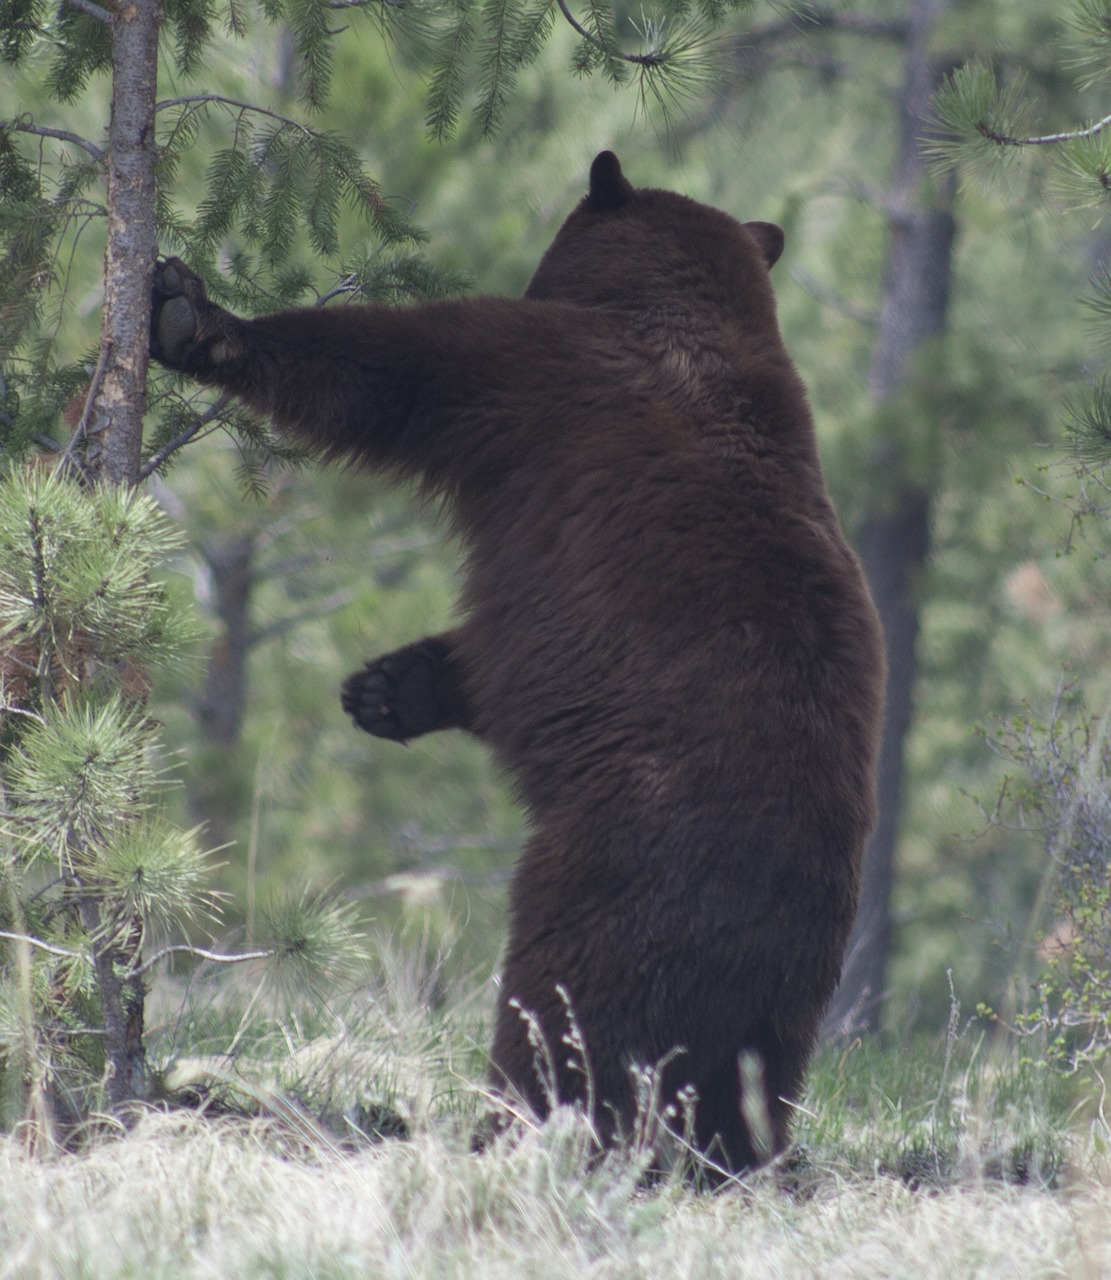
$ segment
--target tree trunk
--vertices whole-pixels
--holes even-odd
[[[84,454],[90,480],[135,484],[139,478],[149,340],[150,289],[156,242],[154,162],[158,35],[163,16],[160,0],[121,0],[112,16],[112,94],[108,163],[108,223],[99,363],[92,387],[92,405]],[[108,1099],[114,1112],[123,1113],[132,1102],[148,1097],[150,1082],[144,1048],[144,985],[141,978],[123,978],[122,972],[133,960],[142,936],[139,924],[113,936],[106,936],[100,906],[86,890],[80,897],[81,920],[93,939],[94,965],[104,1020]]]
[[[85,454],[91,478],[117,483],[135,483],[139,477],[149,339],[150,287],[156,244],[154,160],[158,35],[163,16],[160,0],[122,0],[113,16],[112,96],[108,162],[108,227],[100,353]]]
[[[111,1111],[125,1119],[130,1104],[150,1097],[150,1080],[144,1048],[144,1019],[145,985],[141,977],[122,977],[120,970],[133,959],[141,937],[141,926],[136,920],[123,936],[106,936],[106,924],[95,896],[95,886],[77,882],[74,887],[82,924],[92,940],[93,960],[102,1012],[107,1073],[106,1087]]]
[[[826,1019],[826,1030],[832,1034],[878,1029],[892,939],[891,902],[904,773],[904,743],[912,721],[912,698],[917,669],[915,648],[919,625],[919,578],[930,551],[932,478],[911,464],[904,439],[883,439],[875,445],[871,461],[872,506],[859,531],[857,544],[885,630],[888,660],[886,722],[879,760],[879,822],[865,853],[861,900],[840,986]],[[878,332],[870,369],[870,386],[877,408],[898,394],[912,373],[915,353],[946,331],[955,226],[953,214],[954,185],[950,177],[934,183],[928,173],[920,145],[929,102],[946,69],[930,55],[930,38],[949,0],[911,0],[900,99],[900,144],[889,197],[889,245]]]

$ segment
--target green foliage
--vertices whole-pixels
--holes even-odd
[[[85,88],[92,77],[109,69],[111,65],[111,33],[108,25],[89,14],[70,5],[60,5],[56,17],[56,39],[52,41],[54,54],[46,83],[47,92],[65,103],[75,100]]]
[[[1065,14],[1066,29],[1075,52],[1073,62],[1074,67],[1083,69],[1078,80],[1082,88],[1089,88],[1107,77],[1111,52],[1111,4],[1106,0],[1075,0]]]
[[[150,575],[182,542],[149,497],[106,489],[91,503],[59,472],[38,469],[12,473],[0,483],[0,642],[33,658],[5,671],[5,679],[23,684],[27,705],[36,709],[92,682],[120,687],[129,677],[127,664],[141,655],[145,671],[179,660],[191,633],[189,619]],[[107,708],[89,709],[94,719]]]
[[[934,139],[928,146],[928,151],[937,167],[943,169],[956,167],[961,164],[977,165],[982,168],[1003,163],[1016,157],[1019,142],[1029,134],[1030,114],[1029,99],[1022,78],[1000,86],[994,68],[982,63],[970,63],[953,70],[935,95],[932,103]]]
[[[1031,1008],[1017,1015],[1016,1026],[1026,1035],[1036,1035],[1052,1059],[1072,1066],[1102,1062],[1111,1043],[1111,955],[1109,869],[1111,814],[1107,800],[1110,778],[1106,720],[1060,698],[1046,718],[1021,717],[996,745],[1002,758],[1019,769],[1019,781],[1008,780],[997,822],[1041,832],[1048,864],[1033,919],[1045,932],[1034,952],[1041,971]],[[932,149],[939,166],[996,167],[1019,156],[1046,158],[1052,199],[1070,212],[1082,211],[1099,221],[1111,206],[1111,139],[1105,102],[1095,123],[1054,132],[1034,130],[1035,99],[1020,78],[1002,85],[985,64],[971,64],[954,71],[933,101],[939,136]],[[1064,434],[1075,477],[1072,487],[1058,499],[1071,518],[1068,543],[1094,553],[1097,564],[1106,560],[1106,527],[1093,534],[1091,516],[1104,523],[1108,519],[1106,467],[1111,458],[1111,383],[1097,370],[1065,395]],[[1105,81],[1111,36],[1111,9],[1105,0],[1074,0],[1063,17],[1073,55],[1067,64],[1077,88],[1076,102]],[[1111,293],[1106,266],[1100,267],[1085,302],[1091,336],[1105,349],[1111,334]],[[1098,701],[1098,676],[1088,675],[1092,700]]]
[[[119,904],[120,915],[136,918],[164,933],[204,920],[217,921],[217,897],[211,885],[213,868],[210,855],[201,844],[203,830],[200,826],[184,831],[170,823],[159,813],[143,812],[136,820],[128,822],[105,843],[96,869],[106,898]]]
[[[14,470],[0,482],[0,777],[0,1068],[9,1101],[8,1121],[28,1110],[46,1128],[51,1110],[78,1118],[98,1100],[108,1053],[109,1081],[126,1077],[123,1101],[144,1093],[131,1074],[142,1057],[142,976],[166,951],[149,954],[156,940],[217,917],[211,862],[200,843],[200,828],[182,832],[166,815],[167,774],[158,725],[146,711],[153,674],[180,664],[194,631],[192,615],[154,574],[182,541],[150,498],[130,489],[84,488],[62,472],[40,469]],[[348,909],[303,895],[274,913],[274,940],[263,956],[274,960],[276,980],[316,983],[351,975],[362,952]],[[55,1100],[44,1110],[34,1104],[40,1095]]]
[[[1049,1059],[1070,1069],[1104,1065],[1111,1048],[1111,719],[1089,715],[1075,693],[1061,697],[1045,720],[1019,719],[996,747],[1021,771],[1007,789],[1000,819],[1039,830],[1048,855],[1048,868],[1042,890],[1042,909],[1051,924],[1040,933],[1037,944],[1044,966],[1031,1007],[1018,1014],[1016,1026],[1025,1036],[1034,1036]]]
[[[56,710],[51,706],[42,723],[32,723],[10,755],[5,769],[11,821],[25,851],[25,862],[31,866],[41,852],[56,857],[60,875],[85,875],[98,863],[102,846],[139,814],[156,780],[151,754],[152,732],[138,708],[117,697],[96,706],[63,702]]]
[[[438,141],[453,136],[458,121],[460,106],[466,83],[467,57],[475,37],[473,8],[467,0],[457,0],[448,11],[449,15],[437,42],[429,73],[428,102],[426,118],[429,130]]]
[[[1061,901],[1062,917],[1052,936],[1044,942],[1050,958],[1037,989],[1037,1006],[1018,1019],[1020,1028],[1045,1040],[1047,1057],[1071,1070],[1081,1067],[1105,1068],[1111,1049],[1111,876],[1106,872],[1085,875]]]
[[[1077,1099],[1068,1081],[1053,1073],[1047,1073],[1001,1040],[993,1042],[980,1017],[961,1022],[959,1006],[953,1001],[946,1036],[919,1036],[895,1046],[873,1040],[857,1041],[844,1050],[829,1046],[820,1048],[812,1062],[796,1133],[802,1156],[802,1175],[827,1163],[845,1172],[868,1169],[904,1180],[914,1187],[937,1187],[979,1176],[1015,1183],[1057,1185],[1066,1159],[1070,1124]]]
[[[276,898],[263,913],[262,936],[272,954],[269,972],[274,981],[288,990],[307,989],[322,1000],[339,987],[350,987],[366,968],[366,950],[364,936],[358,927],[359,915],[358,905],[304,888],[299,892]]]

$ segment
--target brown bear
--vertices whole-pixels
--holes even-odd
[[[836,985],[856,903],[862,847],[872,826],[883,678],[881,630],[857,561],[845,541],[824,485],[805,391],[779,335],[769,273],[784,244],[779,227],[734,218],[671,192],[631,187],[610,151],[594,159],[587,196],[567,218],[520,300],[482,297],[410,305],[291,310],[245,321],[208,302],[198,278],[176,259],[157,266],[151,352],[161,363],[228,391],[318,452],[410,478],[443,501],[467,551],[459,626],[370,663],[343,686],[343,706],[364,731],[398,740],[453,726],[480,736],[515,783],[532,829],[514,877],[491,1063],[496,1086],[545,1115],[555,1103],[582,1103],[605,1144],[634,1128],[642,1069],[657,1067],[662,1109],[718,1170],[735,1173],[782,1149],[823,1010]],[[741,1096],[762,1071],[765,1097]]]

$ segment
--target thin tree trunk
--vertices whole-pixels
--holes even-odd
[[[920,616],[919,580],[931,546],[931,477],[912,465],[903,440],[879,440],[871,460],[873,504],[859,531],[857,544],[885,630],[888,657],[887,714],[879,767],[879,821],[865,854],[861,901],[841,984],[827,1017],[827,1032],[875,1030],[879,1024],[892,938],[891,904],[904,775],[904,744],[912,722],[912,697],[918,666],[915,650]],[[946,331],[955,230],[952,180],[931,181],[920,146],[929,102],[945,71],[929,53],[932,34],[949,0],[911,0],[900,102],[900,144],[889,199],[889,248],[877,340],[871,361],[870,386],[877,408],[896,396],[912,373],[916,352]]]
[[[138,942],[138,924],[134,928],[135,938],[104,937],[105,926],[99,906],[88,887],[77,888],[82,925],[92,939],[93,959],[104,1026],[108,1102],[113,1113],[124,1116],[130,1104],[150,1097],[150,1082],[143,1040],[145,988],[142,978],[124,978],[119,970],[132,959]]]
[[[149,342],[150,285],[156,246],[154,161],[158,37],[163,15],[160,0],[124,0],[114,8],[112,19],[112,94],[108,163],[108,223],[99,365],[94,380],[85,454],[89,478],[112,483],[136,483],[139,478]],[[105,923],[97,900],[88,891],[79,897],[82,921],[93,940],[94,966],[104,1022],[108,1099],[113,1112],[124,1113],[129,1104],[150,1094],[144,1043],[144,986],[141,978],[123,978],[122,971],[133,958],[141,937],[138,928],[105,937]]]
[[[160,0],[123,0],[113,15],[112,97],[108,163],[108,237],[105,263],[101,350],[85,453],[90,476],[114,483],[135,483],[139,477],[149,339],[150,284],[156,246],[154,160],[155,156],[154,108],[156,99],[158,35],[163,16]]]

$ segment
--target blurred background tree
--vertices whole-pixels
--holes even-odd
[[[1089,579],[1080,610],[1097,622],[1106,614],[1109,517],[1107,468],[1111,461],[1111,382],[1105,362],[1111,331],[1111,245],[1102,222],[1111,202],[1111,118],[1107,91],[1111,68],[1111,6],[1104,0],[1075,0],[1064,12],[1054,59],[1067,73],[1074,92],[1064,100],[1046,94],[1009,61],[977,60],[954,69],[935,94],[932,157],[936,171],[961,173],[983,185],[1001,186],[1000,178],[1046,209],[1092,227],[1081,257],[1088,274],[1088,291],[1080,301],[1092,354],[1063,405],[1060,453],[1068,483],[1049,477],[1040,489],[1071,516],[1063,548],[1081,551]],[[1014,719],[994,745],[1016,770],[998,809],[997,821],[1038,830],[1044,841],[1046,865],[1027,941],[1037,952],[1041,971],[1032,994],[1025,990],[1004,1006],[1021,1031],[1046,1039],[1050,1056],[1070,1067],[1103,1064],[1111,1047],[1111,779],[1108,748],[1109,713],[1106,642],[1096,640],[1051,702]]]

